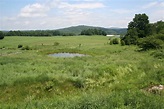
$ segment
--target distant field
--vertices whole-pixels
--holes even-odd
[[[0,40],[0,108],[5,109],[5,108],[34,109],[55,109],[53,108],[62,109],[110,109],[114,108],[123,109],[132,109],[136,108],[143,109],[160,109],[164,108],[164,91],[148,91],[149,88],[156,85],[164,85],[164,58],[159,59],[153,55],[156,51],[151,50],[144,52],[138,52],[138,48],[134,46],[109,45],[109,37],[101,36],[86,36],[46,37],[13,37],[6,37],[2,40]],[[78,53],[89,55],[85,57],[63,58],[57,58],[48,56],[48,54],[57,53],[61,52]],[[18,48],[21,44],[22,47]]]

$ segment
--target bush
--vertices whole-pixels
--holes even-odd
[[[3,32],[0,31],[0,40],[4,38],[4,36]]]
[[[155,57],[155,58],[162,59],[164,58],[164,50],[158,50],[160,51],[156,50],[158,51],[153,52],[151,55]]]
[[[113,44],[119,44],[119,38],[114,38],[113,40]]]
[[[69,80],[73,85],[74,87],[79,88],[84,88],[84,80],[80,78],[76,78],[76,79]]]
[[[113,38],[115,39],[110,39],[110,45],[115,44],[119,44],[120,42],[119,38]]]
[[[111,41],[110,39],[110,45],[114,44],[113,43],[112,39]]]
[[[54,42],[54,46],[58,46],[60,43],[58,42]]]
[[[153,37],[147,37],[142,39],[141,39],[138,44],[139,47],[143,50],[156,49],[161,49],[162,47],[163,41],[157,38]]]
[[[124,46],[125,44],[125,43],[122,39],[121,41],[121,46]]]
[[[30,50],[32,49],[28,46],[24,46],[26,47],[22,47],[22,50]]]
[[[164,34],[159,34],[155,35],[156,38],[161,40],[164,41]]]
[[[24,46],[20,44],[19,43],[18,48],[22,48]]]

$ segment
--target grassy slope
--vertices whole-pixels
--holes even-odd
[[[164,76],[163,59],[157,59],[150,55],[154,51],[142,52],[136,52],[137,48],[133,46],[108,45],[108,37],[99,36],[89,37],[81,36],[79,37],[5,37],[5,39],[0,41],[0,51],[0,108],[49,108],[98,108],[153,108],[163,108],[164,97],[163,92],[152,94],[142,90],[154,84],[164,84]],[[76,52],[86,54],[91,56],[86,57],[64,58],[55,58],[47,56],[47,54],[57,52]],[[17,48],[18,44],[22,44],[24,46],[28,46],[33,50],[21,50]],[[58,46],[53,45],[55,42],[59,42]]]

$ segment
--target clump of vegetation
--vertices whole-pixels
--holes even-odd
[[[84,88],[84,84],[85,84],[83,79],[79,78],[75,78],[75,79],[68,80],[73,84],[74,87],[79,88]]]
[[[58,42],[54,42],[54,46],[58,46],[60,43]]]
[[[2,31],[0,31],[0,39],[1,41],[4,37],[4,35]]]
[[[3,47],[0,47],[0,49],[5,49],[5,46],[1,46]]]
[[[161,40],[153,36],[149,36],[151,37],[146,37],[142,39],[139,40],[138,46],[143,50],[156,49],[161,49],[163,45],[164,42]]]
[[[18,48],[22,48],[23,46],[24,45],[20,44],[19,43]]]
[[[110,39],[110,45],[115,44],[120,44],[120,38],[112,38],[114,39]]]
[[[27,45],[25,46],[23,46],[21,50],[31,50],[31,48]]]
[[[111,39],[109,44],[112,45],[113,43]]]
[[[125,46],[125,43],[122,39],[121,42],[121,46]]]
[[[163,59],[164,57],[164,50],[160,49],[162,50],[158,50],[152,53],[150,54],[156,58],[161,59]]]
[[[45,84],[44,89],[45,91],[49,91],[49,92],[53,89],[54,85],[53,81],[47,81]]]
[[[119,44],[120,42],[119,38],[114,38],[113,40],[113,44]]]

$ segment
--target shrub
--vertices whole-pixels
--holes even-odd
[[[119,38],[114,38],[113,40],[113,44],[119,44]]]
[[[39,82],[43,82],[48,81],[50,80],[50,76],[49,78],[47,74],[42,74],[38,76],[35,78],[35,81]]]
[[[125,44],[125,43],[122,39],[121,41],[121,46],[124,46]]]
[[[152,36],[153,37],[148,37],[144,38],[139,41],[138,46],[143,50],[155,49],[159,49],[162,48],[163,41],[159,39]]]
[[[22,47],[22,50],[30,50],[32,49],[28,46],[24,46],[26,47]]]
[[[20,44],[19,43],[18,48],[22,48],[24,46]]]
[[[156,38],[161,40],[164,41],[164,34],[159,34],[155,35]]]
[[[84,80],[80,78],[78,78],[69,80],[73,85],[74,87],[79,88],[84,88]]]
[[[54,42],[54,46],[58,46],[60,43],[58,42]]]
[[[158,51],[153,52],[151,55],[155,57],[155,58],[162,59],[164,58],[164,50],[158,50],[160,51],[156,50]]]
[[[110,45],[112,45],[113,44],[113,40],[110,40]]]
[[[0,40],[4,38],[4,36],[3,32],[0,31]]]
[[[54,85],[53,81],[47,81],[44,86],[44,90],[47,91],[51,91],[53,89]]]
[[[120,42],[119,38],[113,38],[115,39],[110,39],[110,45],[115,44],[119,44]]]

